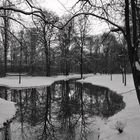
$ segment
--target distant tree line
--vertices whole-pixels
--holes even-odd
[[[67,29],[59,31],[56,33],[50,33],[52,37],[51,41],[47,39],[47,43],[45,41],[43,37],[44,35],[41,28],[32,28],[21,30],[15,34],[20,42],[20,44],[13,36],[9,35],[7,54],[7,72],[11,72],[16,73],[21,72],[25,72],[31,75],[47,75],[45,76],[61,74],[67,75],[70,73],[80,73],[81,56],[81,52],[80,39],[74,32],[72,25],[67,28]],[[101,73],[105,74],[116,73],[121,73],[125,68],[127,72],[131,72],[130,65],[128,59],[126,44],[122,41],[118,41],[114,34],[110,34],[104,33],[105,34],[92,36],[89,35],[85,37],[84,42],[82,56],[83,56],[82,61],[83,66],[82,67],[83,73],[94,73],[92,74]],[[1,43],[0,50],[1,48],[0,61],[0,65],[1,69],[0,73],[2,77],[5,73],[4,64],[4,60],[3,51],[4,53],[3,43]],[[45,46],[44,41],[47,45]]]
[[[31,12],[27,12],[19,9],[16,5],[16,3],[9,0],[5,0],[0,3],[1,4],[0,11],[0,52],[0,76],[6,76],[6,73],[10,72],[19,73],[25,72],[31,75],[44,75],[48,76],[52,75],[61,74],[67,75],[70,73],[81,73],[81,79],[84,72],[85,73],[105,73],[107,74],[127,72],[131,72],[130,63],[129,65],[128,59],[126,43],[124,38],[112,33],[112,34],[105,33],[98,35],[90,35],[89,32],[90,28],[89,23],[89,16],[80,14],[73,19],[71,14],[60,17],[55,13],[51,11],[42,9],[36,7],[34,1],[31,2],[27,0],[23,2],[33,10]],[[24,21],[24,18],[22,18],[21,14],[27,15],[31,15],[31,21],[28,22],[32,25],[27,26]],[[83,12],[87,12],[87,7],[84,7],[83,3],[81,3],[80,6]],[[19,1],[20,5],[22,3]]]

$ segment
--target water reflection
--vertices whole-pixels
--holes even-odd
[[[5,98],[4,93],[8,93],[6,97],[10,100],[16,102],[17,109],[16,118],[17,118],[13,123],[13,132],[12,136],[14,140],[18,139],[18,140],[22,139],[29,140],[70,140],[86,140],[88,135],[91,130],[90,125],[92,123],[94,116],[97,116],[107,118],[113,115],[125,107],[125,103],[123,101],[122,96],[118,95],[115,93],[103,87],[94,86],[90,84],[83,84],[72,81],[60,81],[55,83],[51,86],[42,88],[21,90],[8,90],[4,88],[0,88],[0,97]]]

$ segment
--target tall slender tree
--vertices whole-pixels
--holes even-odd
[[[8,45],[8,31],[7,30],[9,29],[9,25],[10,23],[8,18],[11,14],[11,11],[3,9],[3,16],[4,30],[4,41],[3,39],[4,43],[3,41],[4,51],[4,71],[3,75],[5,78],[7,71],[7,59]],[[6,0],[3,2],[3,6],[5,7],[9,6],[10,8],[10,1]]]

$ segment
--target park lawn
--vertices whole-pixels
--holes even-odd
[[[111,82],[110,77],[110,75],[100,75],[89,77],[83,80],[80,80],[80,82],[84,82],[91,83],[95,85],[99,85],[102,86],[107,87],[111,90],[115,91],[123,96],[123,99],[126,104],[126,106],[124,109],[108,119],[109,120],[105,121],[102,119],[98,118],[97,121],[96,128],[98,128],[99,140],[140,140],[140,131],[139,133],[140,125],[140,107],[137,99],[136,92],[134,87],[132,75],[131,74],[127,75],[127,84],[125,87],[123,84],[121,75],[117,74],[115,75],[113,75],[113,79]],[[118,132],[116,128],[115,129],[116,123],[117,121],[121,122],[125,127],[124,128],[124,132],[120,134]],[[93,137],[92,133],[90,137],[89,135],[89,140],[92,140],[92,135]]]
[[[80,82],[84,82],[91,83],[94,85],[98,85],[102,86],[107,87],[111,90],[115,91],[123,96],[123,99],[126,104],[126,106],[124,109],[108,119],[109,120],[105,120],[97,117],[96,120],[96,126],[92,125],[91,130],[93,130],[94,134],[94,139],[98,134],[99,136],[99,140],[136,140],[140,139],[140,135],[139,131],[140,125],[140,107],[137,100],[136,93],[133,82],[133,79],[131,74],[127,75],[127,84],[125,87],[123,84],[121,75],[118,74],[114,75],[112,81],[110,79],[110,75],[95,75],[91,74],[89,75],[85,75],[86,78],[78,81]],[[12,77],[0,78],[0,85],[18,89],[44,86],[48,86],[50,85],[54,82],[60,80],[67,80],[71,78],[78,78],[81,76],[79,75],[69,75],[71,76],[44,77],[22,77],[22,80],[20,85],[18,82],[18,77]],[[13,102],[7,101],[0,99],[0,112],[2,112],[0,115],[0,124],[2,125],[3,122],[11,118],[15,115],[16,109]],[[123,123],[125,127],[123,133],[119,134],[118,133],[117,129],[115,129],[115,126],[117,121],[122,122],[122,125]],[[93,140],[93,133],[92,133],[88,135],[88,140]]]

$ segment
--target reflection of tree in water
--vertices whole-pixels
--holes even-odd
[[[36,118],[37,118],[36,115],[36,94],[35,89],[31,89],[29,90],[12,90],[11,95],[11,97],[12,101],[16,101],[17,102],[16,107],[17,105],[16,120],[18,120],[14,122],[15,124],[15,132],[13,136],[13,139],[18,140],[30,140],[35,139],[35,136],[33,136],[33,132],[32,128],[35,126]],[[29,100],[30,98],[30,102]]]
[[[8,89],[4,87],[0,87],[0,98],[4,98],[6,101],[8,98],[8,92],[7,94],[8,90]]]
[[[83,89],[83,85],[80,84],[80,93],[79,91],[80,95],[81,107],[81,112],[80,110],[81,115],[80,130],[80,140],[87,140],[87,135],[89,131],[87,125],[88,127],[88,123],[85,121],[87,121],[86,110],[86,105],[84,101],[83,94],[84,94]]]
[[[76,140],[74,139],[86,140],[86,137],[88,132],[87,125],[88,125],[86,121],[87,120],[86,111],[83,99],[82,85],[80,84],[76,85],[71,83],[68,82],[70,81],[62,81],[61,84],[61,90],[57,90],[60,92],[56,94],[60,96],[61,96],[60,101],[58,106],[60,106],[59,111],[57,118],[60,124],[59,124],[61,136],[59,137],[63,140]],[[63,135],[63,139],[62,137]]]
[[[19,90],[18,93],[15,89],[13,92],[14,93],[13,96],[16,92],[17,95],[15,96],[17,97],[12,99],[15,100],[17,103],[18,110],[17,111],[17,115],[20,121],[23,117],[26,123],[27,121],[31,126],[35,126],[38,121],[39,121],[37,115],[38,117],[39,112],[37,111],[39,111],[37,107],[37,93],[36,89],[29,89],[31,90],[26,91],[28,90]],[[21,113],[22,110],[22,115]]]
[[[97,86],[93,86],[92,84],[83,84],[84,92],[86,92],[87,95],[84,95],[87,97],[84,99],[88,101],[86,101],[87,103],[87,108],[89,109],[88,113],[90,114],[88,115],[97,115],[103,117],[107,117],[107,118],[113,115],[119,111],[123,108],[125,107],[125,103],[123,102],[123,98],[122,96],[117,94],[114,92],[113,92],[106,88]]]
[[[38,89],[18,90],[20,91],[15,90],[12,90],[11,94],[12,98],[12,100],[17,102],[17,105],[18,109],[16,114],[17,118],[17,120],[21,125],[16,128],[17,133],[21,133],[19,134],[14,134],[19,136],[16,137],[16,139],[29,140],[37,140],[41,139],[41,140],[45,139],[50,139],[50,137],[53,137],[53,130],[54,132],[51,122],[51,100],[50,87],[46,88]],[[16,92],[16,97],[15,95]]]
[[[41,124],[41,126],[39,132],[40,130],[41,134],[40,133],[38,139],[41,140],[51,140],[56,139],[55,134],[55,126],[53,124],[51,114],[51,89],[52,88],[49,87],[45,88],[46,92],[44,99],[45,97],[45,102],[44,106],[45,105],[43,109],[44,110],[44,114],[42,111]]]
[[[78,111],[79,113],[79,107],[80,107],[79,105],[78,98],[76,98],[72,97],[70,93],[70,89],[69,82],[67,81],[62,81],[61,92],[59,93],[61,97],[59,104],[60,108],[57,118],[60,124],[60,131],[59,131],[61,134],[61,139],[68,140],[74,140],[75,138],[75,124],[77,120],[77,116],[76,115]],[[63,135],[63,139],[62,137]]]
[[[17,102],[18,109],[16,114],[17,116],[17,122],[20,124],[18,132],[21,132],[18,140],[22,139],[23,140],[60,140],[58,139],[65,140],[86,140],[89,132],[90,131],[89,124],[96,114],[97,115],[103,117],[108,117],[120,110],[124,107],[124,102],[122,102],[122,96],[113,93],[106,88],[90,85],[92,84],[83,84],[66,81],[61,81],[55,83],[50,87],[36,89],[16,90],[11,90],[11,95],[7,93],[11,100]],[[1,95],[5,98],[4,94],[5,90],[1,89],[3,91]]]

